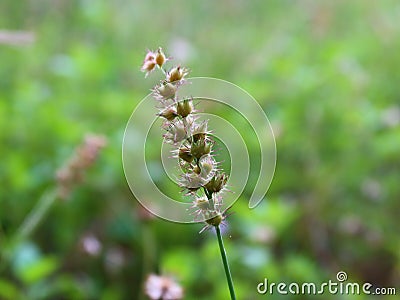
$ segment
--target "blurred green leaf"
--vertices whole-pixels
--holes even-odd
[[[20,279],[27,284],[31,284],[44,279],[51,274],[57,269],[59,264],[57,259],[53,256],[42,256],[37,247],[33,243],[25,242],[18,245],[14,254],[13,261],[13,268],[15,273],[18,277]]]
[[[4,279],[0,279],[0,298],[6,300],[13,300],[18,299],[18,289],[13,283],[9,281]]]

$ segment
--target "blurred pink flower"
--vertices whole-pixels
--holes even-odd
[[[178,300],[183,298],[183,290],[181,286],[175,282],[172,278],[164,276],[159,276],[154,274],[150,274],[145,283],[145,293],[150,299],[155,300],[161,299],[164,300]]]
[[[71,158],[67,161],[65,165],[59,169],[56,173],[57,186],[58,190],[58,196],[62,199],[67,199],[74,187],[78,185],[83,179],[85,171],[92,166],[98,157],[101,149],[104,148],[107,142],[106,138],[101,135],[88,134],[85,138],[83,143],[76,148]]]

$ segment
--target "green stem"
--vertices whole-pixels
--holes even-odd
[[[20,226],[15,233],[11,243],[11,247],[6,247],[0,248],[0,262],[5,262],[0,265],[0,272],[4,269],[7,263],[9,262],[13,252],[14,247],[19,243],[30,236],[44,218],[54,203],[57,198],[56,190],[51,189],[44,192],[34,207],[26,217]]]
[[[29,236],[36,228],[43,219],[57,198],[57,194],[55,190],[49,190],[44,193],[31,211],[26,217],[16,233],[16,240],[19,241]]]
[[[204,192],[207,197],[207,198],[209,201],[209,206],[211,210],[215,210],[215,207],[212,196],[212,193],[208,192],[206,188],[204,186],[203,188]]]
[[[215,226],[216,231],[218,239],[218,242],[222,259],[227,280],[231,298],[233,300],[237,299],[236,298],[233,283],[233,282],[229,266],[222,238],[219,226]]]

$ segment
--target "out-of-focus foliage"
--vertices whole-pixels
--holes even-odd
[[[14,45],[0,44],[0,299],[144,299],[142,284],[149,273],[172,274],[185,289],[186,299],[227,299],[228,292],[215,237],[211,231],[198,235],[201,226],[174,224],[150,217],[134,200],[124,179],[121,161],[121,144],[125,124],[135,106],[148,92],[153,81],[144,80],[139,68],[147,47],[153,49],[160,45],[179,62],[191,68],[193,76],[219,77],[233,82],[246,89],[258,100],[270,119],[276,136],[278,156],[276,173],[266,201],[254,210],[247,209],[248,190],[234,206],[226,230],[225,239],[238,299],[374,299],[371,295],[350,296],[258,295],[256,287],[265,277],[276,282],[321,282],[335,279],[337,271],[346,270],[350,281],[372,283],[377,286],[395,286],[400,294],[400,238],[398,234],[400,205],[400,3],[394,0],[372,1],[240,1],[122,1],[60,0],[17,1],[0,1],[0,29],[32,32],[36,38],[33,43]],[[109,143],[83,181],[66,201],[57,200],[31,234],[21,240],[16,237],[21,224],[45,193],[55,187],[55,173],[71,155],[87,132],[104,133]],[[396,299],[396,296],[380,296],[375,299]]]

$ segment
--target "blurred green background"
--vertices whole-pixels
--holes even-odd
[[[161,46],[180,63],[191,68],[191,76],[206,76],[226,79],[244,88],[257,99],[269,117],[276,136],[278,159],[276,173],[266,199],[255,211],[247,208],[248,190],[233,207],[225,235],[225,242],[239,299],[376,299],[371,296],[324,295],[320,296],[258,295],[256,287],[265,277],[274,282],[321,282],[335,279],[338,271],[346,271],[351,282],[370,282],[377,286],[400,288],[400,86],[400,2],[395,0],[369,1],[313,1],[309,0],[253,1],[142,1],[48,0],[24,1],[2,0],[0,4],[0,30],[4,32],[0,50],[0,299],[147,299],[143,294],[144,281],[151,272],[172,275],[185,289],[185,299],[229,299],[216,238],[211,231],[199,234],[202,225],[180,225],[153,218],[144,211],[130,193],[123,174],[121,159],[121,145],[125,125],[136,104],[147,95],[154,82],[154,78],[146,80],[139,70],[146,50]],[[65,201],[57,199],[28,234],[21,235],[21,225],[35,207],[46,204],[56,184],[55,171],[63,166],[87,133],[104,134],[108,141],[82,182]],[[29,39],[15,42],[14,31],[27,31]],[[398,299],[398,296],[375,296],[379,299]]]

